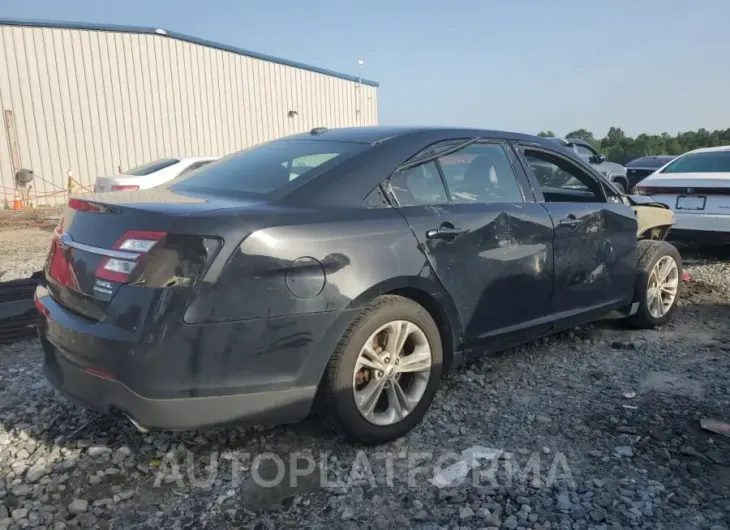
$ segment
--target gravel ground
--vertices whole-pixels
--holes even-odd
[[[50,244],[53,227],[50,223],[42,228],[34,227],[24,227],[20,228],[16,225],[12,227],[3,227],[2,222],[2,217],[0,217],[0,282],[29,277],[32,273],[42,269]]]
[[[660,331],[625,331],[616,323],[595,324],[524,346],[472,365],[446,378],[424,423],[405,438],[383,448],[361,448],[343,442],[315,417],[289,427],[230,429],[207,432],[141,434],[128,425],[75,407],[47,386],[40,371],[42,354],[35,340],[0,348],[0,528],[395,528],[617,529],[621,528],[722,529],[730,528],[730,439],[700,429],[701,418],[730,419],[730,283],[730,261],[694,255],[686,267],[691,276],[674,320]],[[42,265],[49,232],[27,230],[20,235],[0,233],[0,254],[10,276],[22,276]],[[463,481],[437,482],[451,471]]]

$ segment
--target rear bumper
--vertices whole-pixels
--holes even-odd
[[[120,382],[100,375],[90,373],[72,361],[68,354],[41,338],[45,355],[44,372],[48,380],[69,399],[81,406],[107,414],[129,417],[142,427],[169,430],[191,430],[231,424],[281,424],[296,421],[308,414],[317,386],[294,387],[290,389],[218,396],[162,399],[147,398],[138,394]]]
[[[675,219],[673,229],[701,231],[722,233],[725,232],[730,232],[730,214],[693,213],[687,213],[674,209]]]
[[[683,213],[675,211],[675,222],[668,234],[667,239],[671,241],[679,241],[687,243],[710,244],[725,244],[730,243],[730,215],[722,214]]]
[[[730,232],[721,232],[701,230],[693,230],[679,229],[671,228],[666,239],[671,242],[675,242],[688,244],[707,245],[726,245],[730,244]]]
[[[171,430],[204,429],[232,424],[267,425],[293,423],[305,417],[311,409],[318,385],[332,351],[354,315],[353,311],[332,312],[198,326],[187,325],[178,320],[156,324],[163,331],[141,336],[138,342],[113,334],[103,322],[94,322],[77,315],[54,301],[42,286],[36,292],[42,308],[38,330],[45,355],[44,370],[49,381],[75,403],[107,414],[126,415],[145,428]]]

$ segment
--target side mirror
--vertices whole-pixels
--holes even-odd
[[[604,154],[599,154],[595,156],[596,162],[597,163],[602,163],[606,162],[607,158]]]

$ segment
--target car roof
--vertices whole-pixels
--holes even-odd
[[[572,138],[550,137],[546,137],[546,140],[563,144],[564,145],[578,145],[591,146],[590,142],[577,138]]]
[[[172,159],[176,159],[180,161],[181,162],[196,162],[201,161],[216,160],[221,157],[213,156],[204,156],[202,157],[169,157]]]
[[[676,156],[668,155],[655,155],[653,156],[646,156],[642,157],[632,160],[626,164],[626,168],[648,167],[646,168],[658,168],[666,164],[676,158]]]
[[[298,206],[338,204],[359,207],[365,197],[376,189],[383,179],[395,171],[405,162],[422,153],[431,146],[443,142],[478,139],[476,138],[512,141],[565,156],[584,166],[589,171],[600,177],[599,173],[579,159],[575,152],[563,145],[538,136],[490,129],[423,126],[371,126],[367,127],[337,128],[330,129],[320,128],[278,139],[273,142],[283,142],[300,140],[342,142],[362,145],[362,149],[355,149],[353,155],[343,158],[339,165],[312,178],[300,181],[296,194],[285,192],[275,200]]]
[[[724,145],[726,146],[709,147],[705,148],[701,148],[690,151],[684,154],[694,153],[717,152],[730,151],[730,145]]]
[[[440,126],[367,126],[365,127],[331,128],[320,127],[312,129],[308,132],[301,133],[281,138],[279,140],[311,139],[368,144],[376,144],[392,138],[423,134],[435,138],[441,137],[445,139],[454,138],[472,138],[476,137],[491,138],[501,138],[531,142],[553,147],[554,144],[547,144],[547,139],[536,136],[506,131],[487,129],[446,127]]]

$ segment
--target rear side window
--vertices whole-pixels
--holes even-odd
[[[179,163],[179,159],[162,159],[147,163],[133,168],[123,172],[124,175],[143,176],[162,170],[175,164]]]
[[[171,189],[181,191],[228,195],[269,195],[294,180],[313,177],[338,163],[343,159],[365,149],[368,145],[352,143],[301,139],[303,140],[280,140],[261,144],[228,156],[191,174],[180,177],[173,182]]]
[[[523,202],[523,196],[516,177],[509,159],[501,144],[472,144],[459,151],[440,158],[439,162],[452,198],[452,203],[502,203]]]
[[[431,162],[400,171],[391,179],[390,188],[400,206],[431,205],[448,203],[448,198],[435,162]]]

